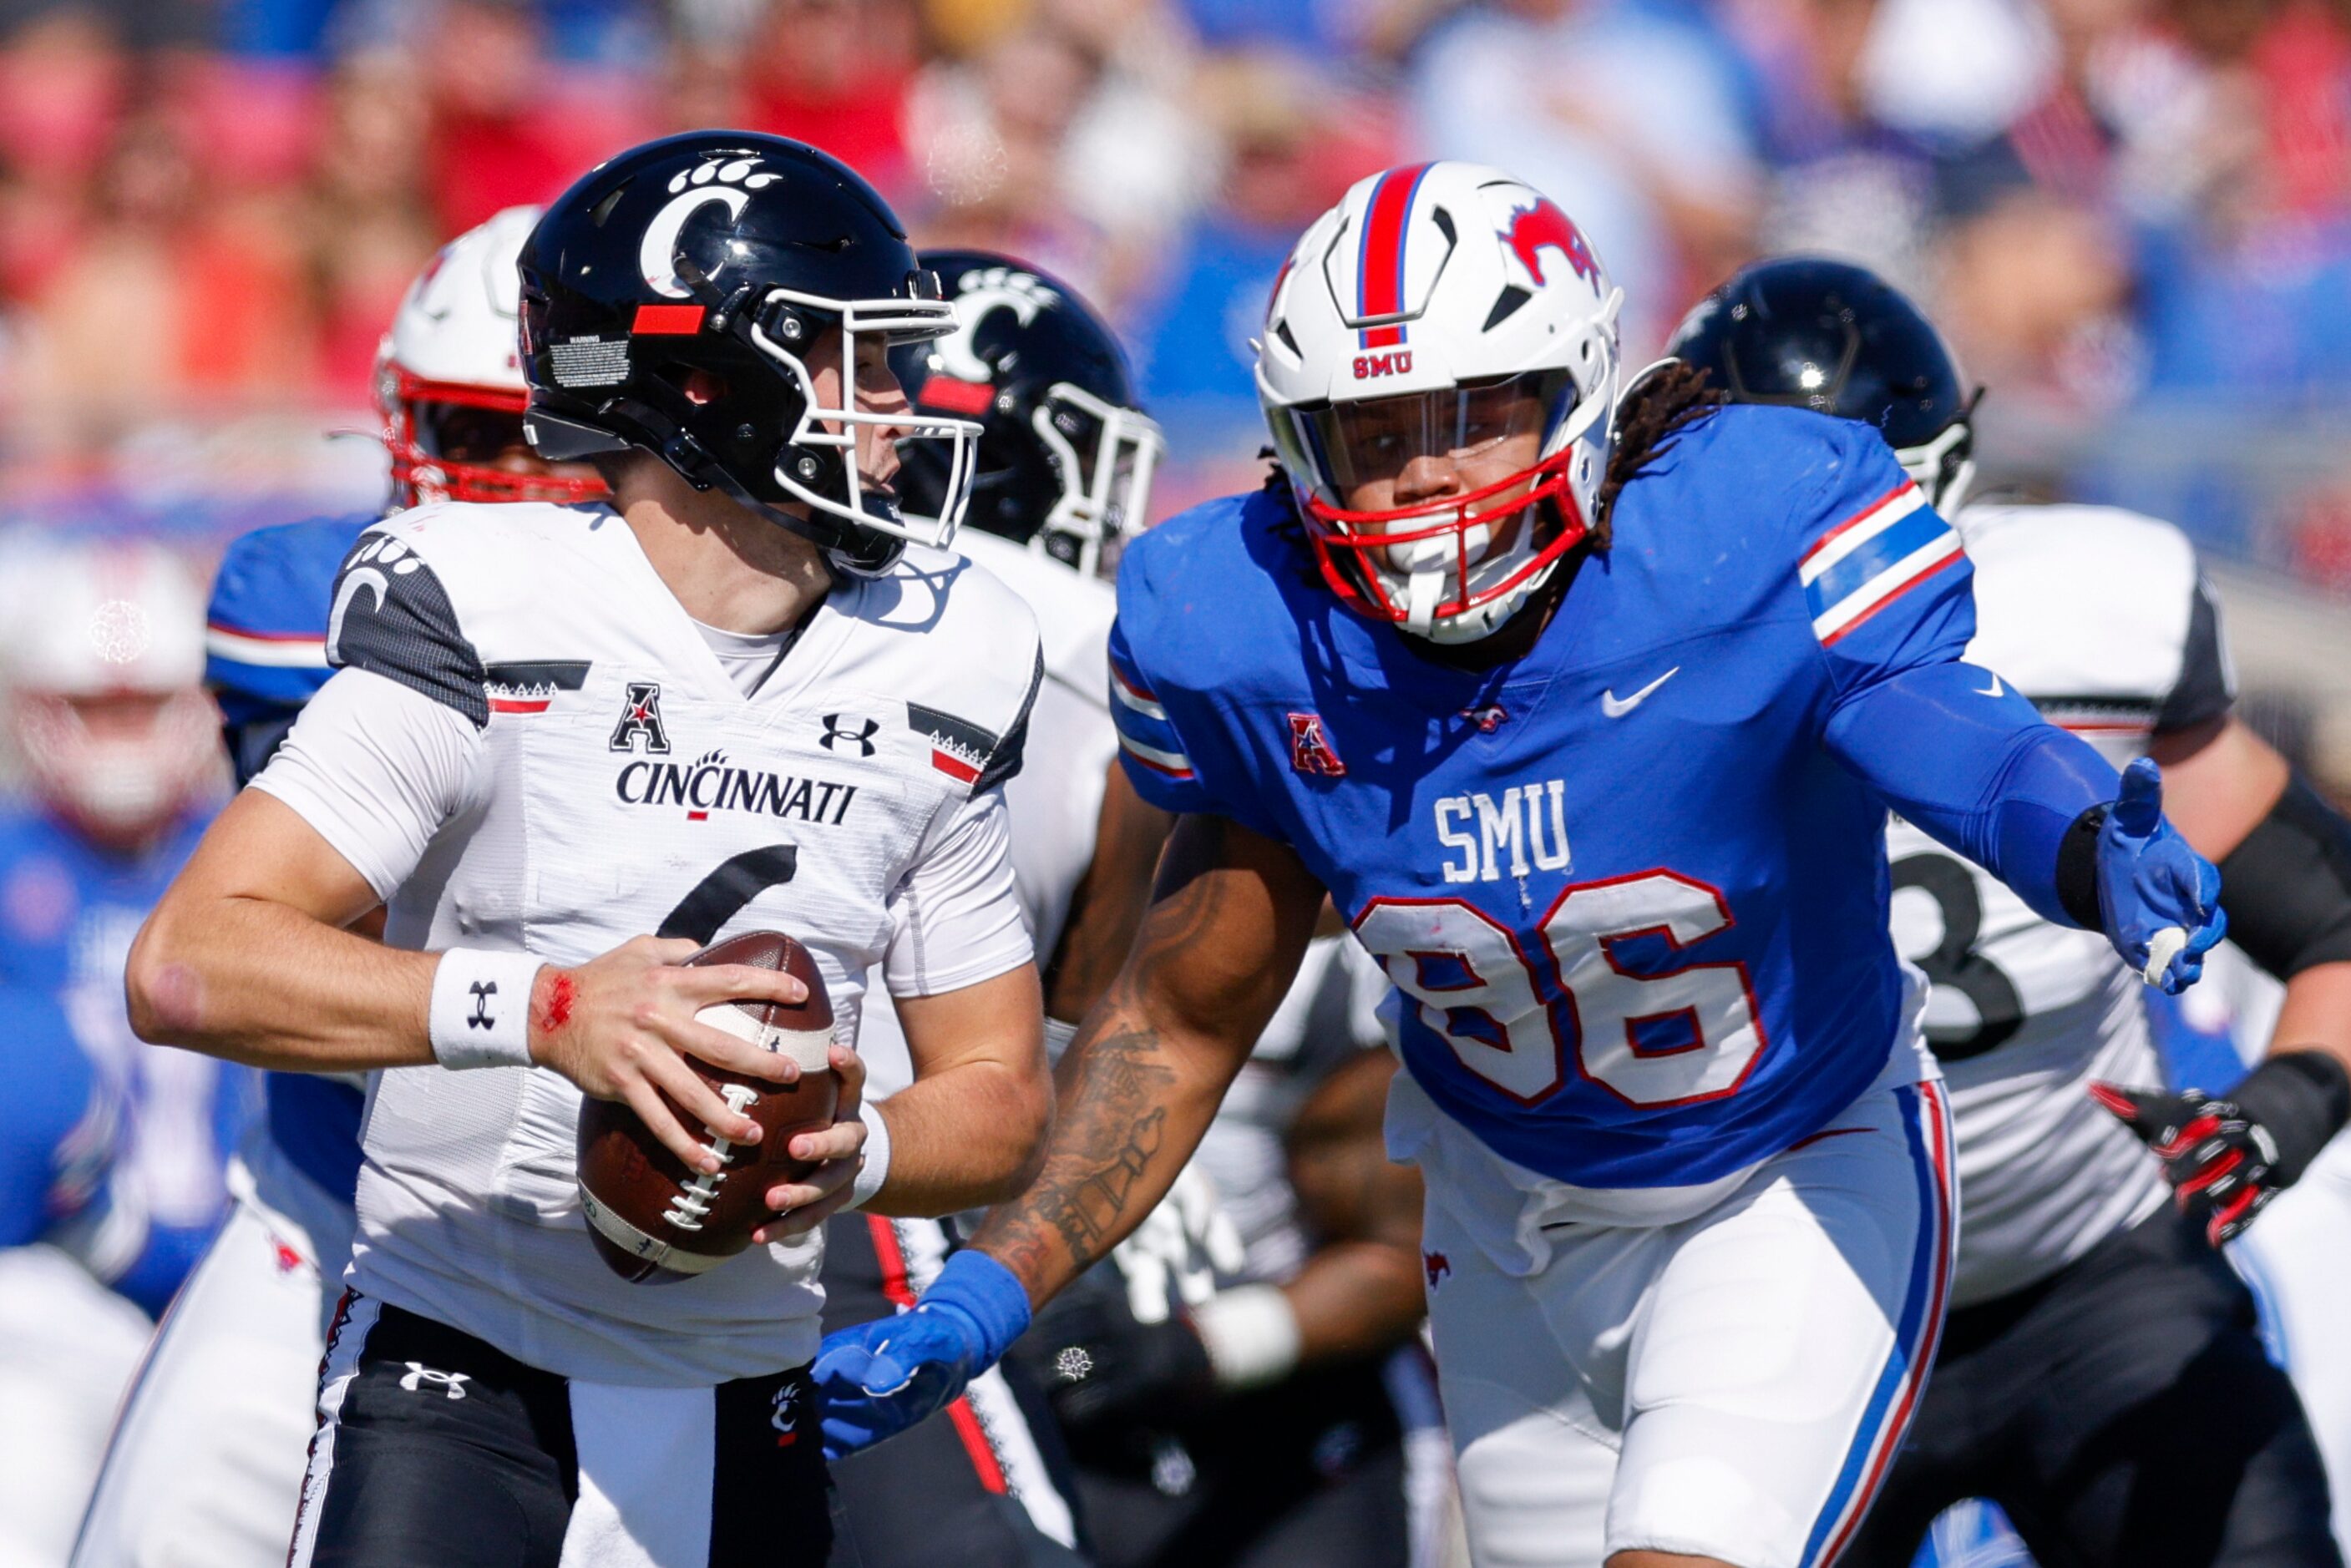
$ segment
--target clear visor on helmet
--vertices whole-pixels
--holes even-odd
[[[941,548],[949,543],[968,505],[980,424],[917,410],[900,397],[889,407],[872,407],[859,376],[859,348],[865,341],[894,346],[947,336],[956,328],[951,302],[919,296],[842,300],[774,288],[748,323],[751,343],[796,379],[805,409],[775,470],[775,480],[787,493],[819,512],[901,538]],[[903,515],[891,491],[861,472],[861,453],[869,461],[893,441],[941,440],[949,442],[946,504],[937,518],[915,518]],[[838,321],[841,404],[829,407],[817,396],[807,355],[811,346],[806,337],[810,315]],[[830,496],[811,483],[820,470],[796,458],[793,448],[836,450],[846,495]]]
[[[1458,469],[1479,468],[1510,459],[1517,469],[1532,468],[1575,405],[1575,382],[1565,369],[1557,369],[1462,385],[1456,388],[1332,404],[1301,413],[1301,421],[1324,481],[1341,505],[1379,511],[1402,505],[1384,495],[1362,496],[1367,487],[1395,486],[1416,462],[1433,458]]]

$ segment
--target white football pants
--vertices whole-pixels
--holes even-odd
[[[154,1329],[143,1311],[99,1283],[81,1264],[57,1248],[38,1244],[0,1250],[0,1568],[54,1568],[67,1561],[78,1522],[106,1449],[108,1426]]]
[[[325,1327],[349,1256],[351,1220],[305,1179],[282,1168],[271,1149],[256,1147],[253,1177],[239,1164],[230,1173],[237,1200],[226,1223],[172,1303],[121,1413],[72,1559],[73,1568],[278,1568],[287,1558],[312,1434]]]
[[[1551,1257],[1533,1275],[1517,1278],[1495,1266],[1432,1199],[1424,1243],[1439,1382],[1455,1447],[1471,1556],[1479,1568],[1598,1568],[1610,1553],[1638,1548],[1715,1557],[1742,1568],[1812,1568],[1833,1561],[1871,1499],[1911,1416],[1938,1336],[1957,1236],[1950,1123],[1940,1083],[1871,1090],[1823,1130],[1761,1165],[1709,1210],[1674,1223],[1546,1225]]]
[[[2351,1559],[2351,1133],[2337,1136],[2296,1185],[2275,1198],[2227,1252],[2257,1297],[2264,1332],[2301,1397],[2328,1474],[2335,1539]]]

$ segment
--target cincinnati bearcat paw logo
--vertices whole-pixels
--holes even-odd
[[[782,178],[779,174],[758,170],[759,156],[726,156],[706,161],[689,171],[682,171],[669,182],[667,189],[674,195],[692,186],[706,186],[715,181],[730,186],[738,184],[754,191],[762,189]]]

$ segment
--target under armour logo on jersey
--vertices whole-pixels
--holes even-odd
[[[1424,1251],[1423,1259],[1427,1288],[1433,1291],[1452,1272],[1452,1266],[1447,1254],[1441,1251]]]
[[[870,757],[876,752],[872,739],[880,730],[879,722],[867,718],[856,721],[857,728],[843,726],[841,714],[821,715],[825,732],[819,742],[829,751],[840,751],[853,745],[859,757]]]
[[[488,1010],[488,999],[496,994],[498,989],[496,981],[483,981],[470,982],[469,988],[474,1002],[474,1012],[465,1020],[469,1028],[491,1029],[495,1027],[496,1020]]]
[[[1293,768],[1301,774],[1336,777],[1345,775],[1347,768],[1328,742],[1320,716],[1314,713],[1290,712],[1287,716],[1290,730]]]
[[[660,710],[660,685],[655,682],[629,682],[622,714],[610,740],[609,750],[628,753],[638,750],[637,742],[642,738],[644,742],[643,751],[651,754],[667,754],[672,749]]]
[[[445,1372],[430,1368],[413,1361],[409,1361],[404,1364],[410,1370],[400,1378],[400,1386],[404,1391],[418,1392],[427,1384],[443,1388],[446,1398],[453,1400],[462,1399],[467,1397],[463,1385],[471,1380],[468,1374]]]

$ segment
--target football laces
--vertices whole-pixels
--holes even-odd
[[[732,1161],[732,1142],[723,1135],[705,1126],[710,1141],[704,1147],[719,1160],[719,1170],[698,1173],[680,1189],[663,1214],[664,1220],[674,1228],[689,1232],[699,1231],[725,1181],[726,1168]],[[758,1093],[747,1085],[728,1083],[719,1089],[730,1108],[739,1114],[747,1113],[760,1099]]]

